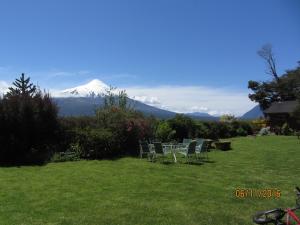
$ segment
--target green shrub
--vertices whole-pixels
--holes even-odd
[[[206,126],[203,122],[199,122],[199,120],[196,124],[195,129],[195,137],[199,137],[208,138],[209,130],[207,126],[207,124]]]
[[[199,137],[213,139],[226,138],[238,136],[245,136],[253,133],[252,125],[248,122],[243,121],[223,122],[207,122],[195,121],[185,117],[185,116],[180,115],[175,118],[165,121],[161,121],[158,126],[159,128],[156,133],[156,136],[163,140],[167,140],[167,134],[172,130],[176,131],[175,138],[178,141],[182,141],[183,138],[192,138]],[[165,124],[169,124],[170,129],[169,127]]]
[[[270,135],[271,134],[270,129],[270,127],[264,127],[266,128],[261,128],[261,129],[258,134],[262,136]]]
[[[171,141],[174,137],[176,133],[176,131],[171,128],[168,122],[164,121],[160,123],[157,128],[155,137],[160,140],[164,142],[166,142]]]
[[[237,136],[247,136],[248,134],[246,130],[245,130],[241,127],[239,127],[236,132],[237,132]]]
[[[185,138],[193,138],[195,135],[196,128],[196,124],[195,121],[190,118],[186,116],[181,114],[177,114],[174,118],[167,120],[167,122],[171,128],[171,129],[175,131],[174,133],[173,131],[173,138],[178,141],[182,141]]]
[[[281,134],[286,135],[292,135],[293,134],[293,130],[291,129],[287,123],[284,123],[281,128]]]
[[[61,134],[60,144],[61,148],[57,151],[66,151],[66,149],[70,148],[76,144],[80,146],[82,158],[91,159],[98,159],[119,157],[123,155],[138,155],[139,149],[139,139],[147,139],[153,137],[155,126],[150,123],[156,121],[152,118],[145,118],[142,114],[129,109],[123,108],[117,106],[109,107],[107,106],[96,111],[96,116],[92,117],[77,117],[63,118],[60,120],[62,129],[60,134]]]
[[[61,162],[72,161],[76,161],[80,160],[80,157],[74,152],[67,151],[65,152],[55,152],[52,157],[51,160],[51,162]]]

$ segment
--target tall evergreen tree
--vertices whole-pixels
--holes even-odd
[[[37,92],[37,87],[31,83],[30,82],[30,77],[26,78],[24,73],[22,73],[19,79],[16,79],[13,83],[14,87],[10,87],[7,96],[16,96],[29,97],[33,97]]]

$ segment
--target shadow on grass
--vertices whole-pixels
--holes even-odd
[[[193,165],[200,166],[205,164],[201,161],[192,161],[190,162],[185,162],[182,164],[189,165]]]
[[[157,163],[167,165],[174,165],[178,164],[193,165],[200,166],[205,164],[208,163],[216,163],[216,161],[206,159],[196,160],[187,161],[184,159],[177,159],[177,160],[176,164],[175,162],[171,160],[167,160],[163,161],[164,160],[156,160],[151,162],[154,163]],[[150,161],[148,161],[150,162],[152,161]]]
[[[205,163],[216,163],[216,161],[207,159],[203,159],[202,162]]]
[[[14,168],[30,167],[34,166],[39,167],[40,167],[44,166],[48,164],[48,162],[44,162],[40,163],[2,163],[0,164],[0,168],[11,168],[16,167]]]

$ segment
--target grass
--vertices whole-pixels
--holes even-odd
[[[295,137],[271,137],[249,137],[232,139],[233,150],[225,152],[219,151],[213,151],[209,153],[210,161],[202,164],[194,165],[179,163],[164,164],[160,162],[152,163],[143,160],[132,158],[125,158],[113,161],[108,160],[98,161],[83,161],[59,163],[51,163],[45,166],[18,167],[0,168],[0,225],[39,225],[97,224],[130,225],[136,224],[143,225],[200,225],[219,225],[224,224],[233,225],[238,224],[242,225],[253,224],[250,217],[258,210],[291,206],[295,204],[294,186],[300,183],[299,173],[300,143]],[[260,189],[269,188],[279,188],[281,192],[281,198],[237,198],[234,191],[238,188]]]

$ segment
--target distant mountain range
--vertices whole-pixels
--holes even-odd
[[[98,107],[102,106],[104,102],[104,98],[100,96],[96,97],[64,97],[54,98],[54,102],[55,101],[59,108],[59,116],[81,116],[83,115],[88,116],[95,115],[95,111]],[[140,111],[148,116],[152,115],[159,118],[166,119],[173,118],[177,113],[157,108],[129,98],[127,99],[128,105],[132,106],[136,110]],[[220,118],[214,117],[206,113],[188,113],[186,115],[194,119],[216,121]]]
[[[52,93],[55,96],[54,99],[59,108],[59,116],[81,116],[83,115],[88,116],[94,115],[96,109],[103,105],[104,101],[104,97],[103,96],[107,89],[109,89],[109,86],[99,80],[96,79],[84,85],[79,86]],[[146,115],[152,115],[162,119],[166,119],[174,117],[177,114],[174,112],[162,109],[142,103],[142,102],[129,98],[127,100],[128,104],[136,110],[140,111]],[[199,112],[194,112],[184,114],[191,118],[200,120],[211,121],[218,121],[219,117],[213,116],[207,113]],[[240,119],[246,120],[260,118],[263,114],[258,105],[255,107],[243,115]],[[0,85],[0,92],[4,93],[7,89],[7,87],[3,85]],[[117,93],[118,90],[114,90],[113,92]]]
[[[104,98],[100,96],[96,97],[66,97],[54,98],[54,100],[57,104],[59,108],[59,115],[64,116],[79,116],[83,115],[88,116],[94,115],[96,109],[103,105],[104,101]],[[148,116],[151,115],[163,119],[167,119],[172,118],[177,114],[174,112],[157,108],[129,98],[127,100],[128,104],[136,110],[140,111]],[[199,120],[210,121],[218,121],[219,117],[212,116],[207,113],[199,112],[195,112],[193,113],[186,113],[185,115],[191,118]],[[238,119],[247,120],[256,119],[264,116],[258,105],[253,108]]]
[[[257,106],[256,106],[247,112],[242,116],[241,115],[240,119],[247,120],[256,119],[262,117],[264,117],[264,115],[262,111],[259,106],[258,104]]]
[[[55,93],[56,97],[54,99],[57,104],[59,108],[59,115],[64,116],[78,116],[83,115],[90,116],[95,114],[96,109],[103,105],[104,101],[103,95],[108,88],[109,90],[109,86],[99,80],[95,79],[88,83],[77,87],[66,89]],[[128,104],[136,110],[140,111],[146,115],[151,115],[163,119],[173,118],[176,114],[175,112],[169,111],[145,104],[139,101],[128,98],[127,100]],[[195,112],[197,113],[189,113],[185,115],[195,119],[204,120],[218,120],[219,118],[210,115],[206,113]],[[119,90],[115,90],[116,93]]]

